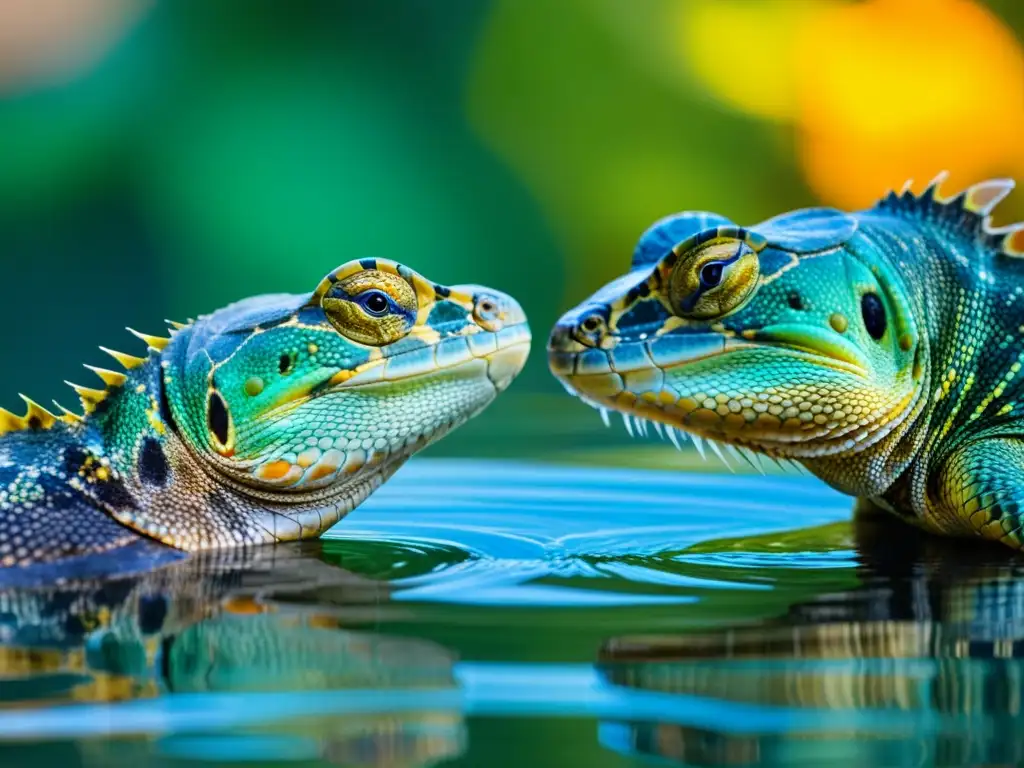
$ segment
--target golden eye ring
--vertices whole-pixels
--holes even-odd
[[[379,270],[364,270],[335,283],[323,295],[320,304],[328,319],[338,332],[350,340],[369,346],[385,346],[403,338],[415,324],[418,308],[418,300],[414,287],[400,276]]]
[[[739,309],[753,293],[759,281],[760,271],[758,254],[744,242],[729,237],[700,245],[688,253],[681,254],[668,279],[670,303],[674,312],[681,317],[703,320],[721,317]]]

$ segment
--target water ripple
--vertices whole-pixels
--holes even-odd
[[[395,599],[466,603],[541,605],[641,604],[699,599],[700,589],[764,590],[772,587],[750,570],[788,558],[786,565],[798,568],[843,568],[855,564],[848,550],[828,551],[824,544],[809,551],[764,552],[773,542],[745,548],[744,539],[769,536],[797,527],[820,526],[850,518],[850,501],[811,478],[802,477],[706,476],[656,471],[556,467],[523,463],[421,459],[413,462],[325,538],[345,569],[389,582],[399,590]],[[731,541],[718,552],[708,543],[726,537]],[[699,545],[700,553],[687,551]]]

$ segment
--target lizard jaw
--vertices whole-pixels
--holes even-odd
[[[910,410],[915,393],[901,397],[872,388],[866,362],[851,345],[763,328],[762,332],[745,339],[718,333],[688,334],[664,346],[661,339],[602,348],[590,347],[554,334],[549,347],[549,367],[568,392],[595,408],[619,411],[625,416],[665,425],[704,438],[751,449],[776,457],[806,459],[861,450],[883,438]],[[833,399],[832,392],[854,392],[864,405],[844,410]],[[796,372],[788,381],[769,374],[783,363]],[[722,372],[737,373],[731,381],[723,380]]]

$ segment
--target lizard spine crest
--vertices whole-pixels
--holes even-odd
[[[82,423],[85,417],[94,412],[99,404],[113,392],[121,388],[127,380],[126,375],[121,372],[88,365],[83,366],[96,374],[103,383],[103,388],[92,388],[65,381],[78,395],[83,413],[77,413],[54,401],[54,406],[60,413],[55,413],[20,392],[19,397],[26,403],[27,409],[24,415],[20,416],[4,408],[0,408],[0,436],[8,433],[31,429],[49,430],[59,423],[72,426]],[[123,369],[129,371],[145,363],[147,358],[135,356],[100,346],[101,350],[112,357]],[[171,337],[149,335],[127,328],[129,332],[147,344],[149,351],[159,353],[170,343]],[[171,326],[170,336],[189,325],[187,324],[168,321]]]
[[[892,191],[877,203],[874,210],[889,213],[905,218],[929,221],[978,241],[997,254],[1013,258],[1024,258],[1024,221],[999,228],[991,227],[991,213],[1001,201],[1009,195],[1016,185],[1012,179],[995,179],[979,182],[953,196],[942,196],[939,189],[948,176],[948,172],[941,172],[920,195],[915,195],[911,189],[912,181],[907,182],[900,193]]]

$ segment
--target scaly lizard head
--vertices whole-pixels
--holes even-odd
[[[163,375],[170,411],[192,453],[236,484],[282,503],[305,494],[342,493],[348,480],[388,470],[481,411],[521,371],[529,351],[530,334],[522,308],[509,296],[477,285],[443,287],[392,261],[366,259],[348,263],[328,275],[310,296],[262,296],[232,305],[177,333],[162,357]]]
[[[794,212],[746,230],[713,213],[681,213],[658,222],[640,238],[630,273],[610,283],[560,319],[549,340],[549,366],[569,391],[593,406],[622,412],[627,418],[654,420],[696,435],[782,457],[805,458],[855,451],[882,438],[908,410],[919,387],[918,332],[899,280],[856,239],[857,218],[828,208]]]

